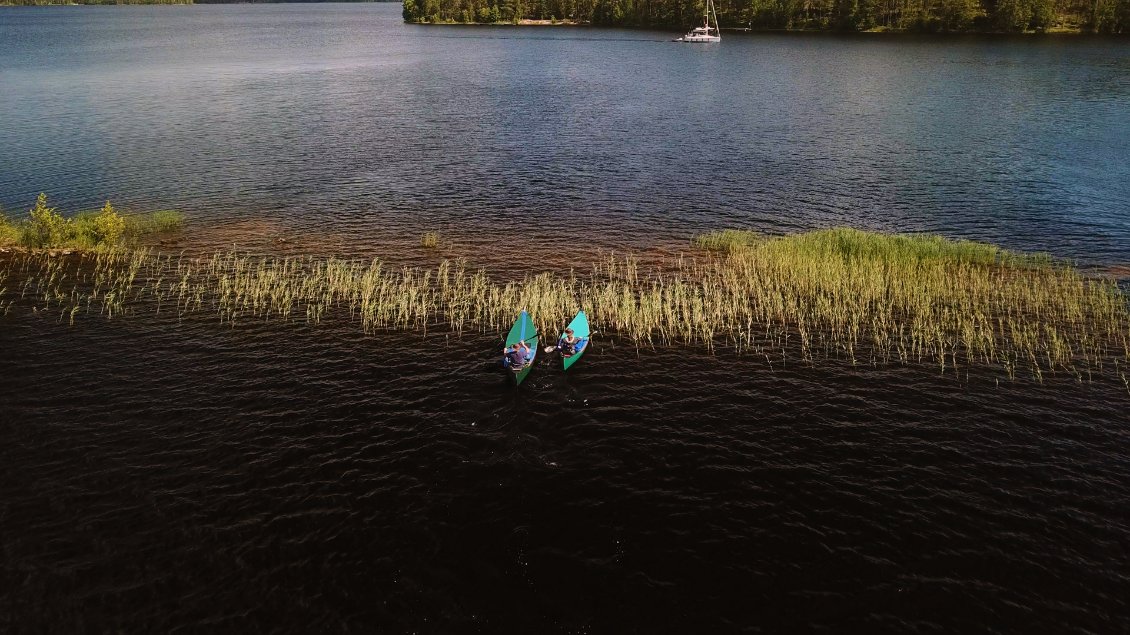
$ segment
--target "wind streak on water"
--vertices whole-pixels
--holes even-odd
[[[499,341],[488,337],[361,335],[348,328],[249,324],[228,330],[205,320],[82,320],[72,329],[24,316],[4,319],[0,335],[8,370],[0,375],[0,516],[5,531],[0,608],[6,631],[227,629],[484,630],[510,629],[691,630],[758,624],[774,630],[828,628],[977,630],[1114,629],[1130,615],[1124,593],[1130,469],[1125,389],[1104,382],[1001,383],[974,376],[966,383],[913,369],[771,367],[763,360],[681,351],[649,351],[599,342],[567,376],[545,357],[519,392],[492,363]]]

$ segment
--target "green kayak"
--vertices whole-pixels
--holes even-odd
[[[523,366],[519,368],[508,367],[510,372],[515,378],[516,384],[520,384],[527,376],[532,368],[538,346],[539,339],[534,325],[527,312],[523,310],[509,331],[505,343],[507,351],[513,345],[519,342],[526,342],[530,347],[529,358]]]
[[[587,317],[582,309],[566,327],[573,330],[573,335],[580,340],[575,347],[575,352],[571,355],[563,355],[563,366],[564,370],[568,370],[582,355],[588,348],[591,343],[590,329]],[[562,333],[562,339],[565,333]]]

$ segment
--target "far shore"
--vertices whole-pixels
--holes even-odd
[[[1112,34],[1092,32],[1077,28],[1057,27],[1045,30],[1013,31],[928,31],[879,27],[863,30],[837,30],[794,28],[769,28],[721,27],[721,31],[731,33],[827,34],[881,34],[938,36],[975,35],[997,36],[1052,35],[1081,35],[1111,37]],[[681,29],[668,26],[655,26],[595,25],[590,22],[567,19],[550,20],[544,19],[522,19],[517,22],[511,21],[483,22],[464,22],[451,20],[425,21],[409,21],[405,24],[428,26],[514,26],[561,27],[589,27],[630,30],[647,30],[680,33]],[[1122,34],[1113,34],[1115,38]]]
[[[511,21],[483,22],[435,21],[405,22],[408,24],[446,26],[454,25],[465,26],[575,26],[592,26],[591,23],[572,20],[522,19],[517,22]]]
[[[975,35],[1094,35],[1108,37],[1127,37],[1130,33],[1097,32],[1077,27],[1055,26],[1048,29],[1016,31],[982,30],[937,30],[905,29],[882,26],[859,30],[841,29],[753,27],[728,26],[719,30],[730,33],[778,33],[801,34],[823,33],[836,34],[890,34],[936,36]],[[572,27],[591,27],[633,30],[647,30],[680,33],[690,26],[655,25],[597,24],[586,21],[566,18],[558,19],[533,19],[525,18],[518,20],[502,20],[491,22],[447,20],[407,20],[407,24],[426,25]],[[197,3],[192,0],[129,0],[77,2],[70,0],[27,1],[23,0],[0,0],[0,7],[93,6],[138,6],[221,4],[265,4],[247,0],[231,2]],[[357,3],[388,3],[392,0],[346,0]],[[295,3],[302,0],[267,0],[269,4]]]

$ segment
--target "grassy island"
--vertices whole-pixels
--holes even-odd
[[[556,331],[580,308],[586,309],[596,332],[648,346],[688,345],[762,356],[771,364],[839,357],[861,364],[930,364],[942,371],[978,366],[998,367],[1012,378],[1022,371],[1040,379],[1047,373],[1064,373],[1079,379],[1110,373],[1125,380],[1130,357],[1130,308],[1127,295],[1111,280],[1086,277],[1069,264],[1041,254],[1019,254],[987,244],[928,236],[887,235],[848,229],[830,229],[773,238],[743,231],[724,231],[695,237],[691,253],[644,272],[634,257],[608,257],[592,264],[588,273],[564,276],[546,273],[500,282],[460,261],[443,261],[434,269],[390,268],[380,261],[258,256],[218,253],[209,258],[189,259],[138,249],[105,249],[64,257],[53,251],[26,251],[0,262],[0,308],[5,314],[18,304],[58,313],[60,322],[89,314],[111,316],[149,311],[215,315],[219,322],[232,325],[245,320],[321,322],[330,318],[356,323],[366,331],[396,329],[501,332],[521,309],[528,309],[542,331]]]
[[[12,219],[0,212],[0,247],[18,247],[26,249],[60,249],[81,250],[114,248],[134,244],[144,235],[179,230],[183,223],[183,217],[178,211],[162,210],[148,213],[121,215],[108,200],[100,210],[82,211],[71,217],[65,217],[47,204],[47,196],[41,193],[25,219]]]

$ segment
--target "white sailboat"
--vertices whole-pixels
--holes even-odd
[[[703,43],[720,42],[720,31],[718,27],[717,15],[714,7],[713,0],[707,0],[706,10],[704,16],[704,25],[693,28],[689,33],[675,41],[680,42]],[[713,26],[710,25],[713,18]]]

